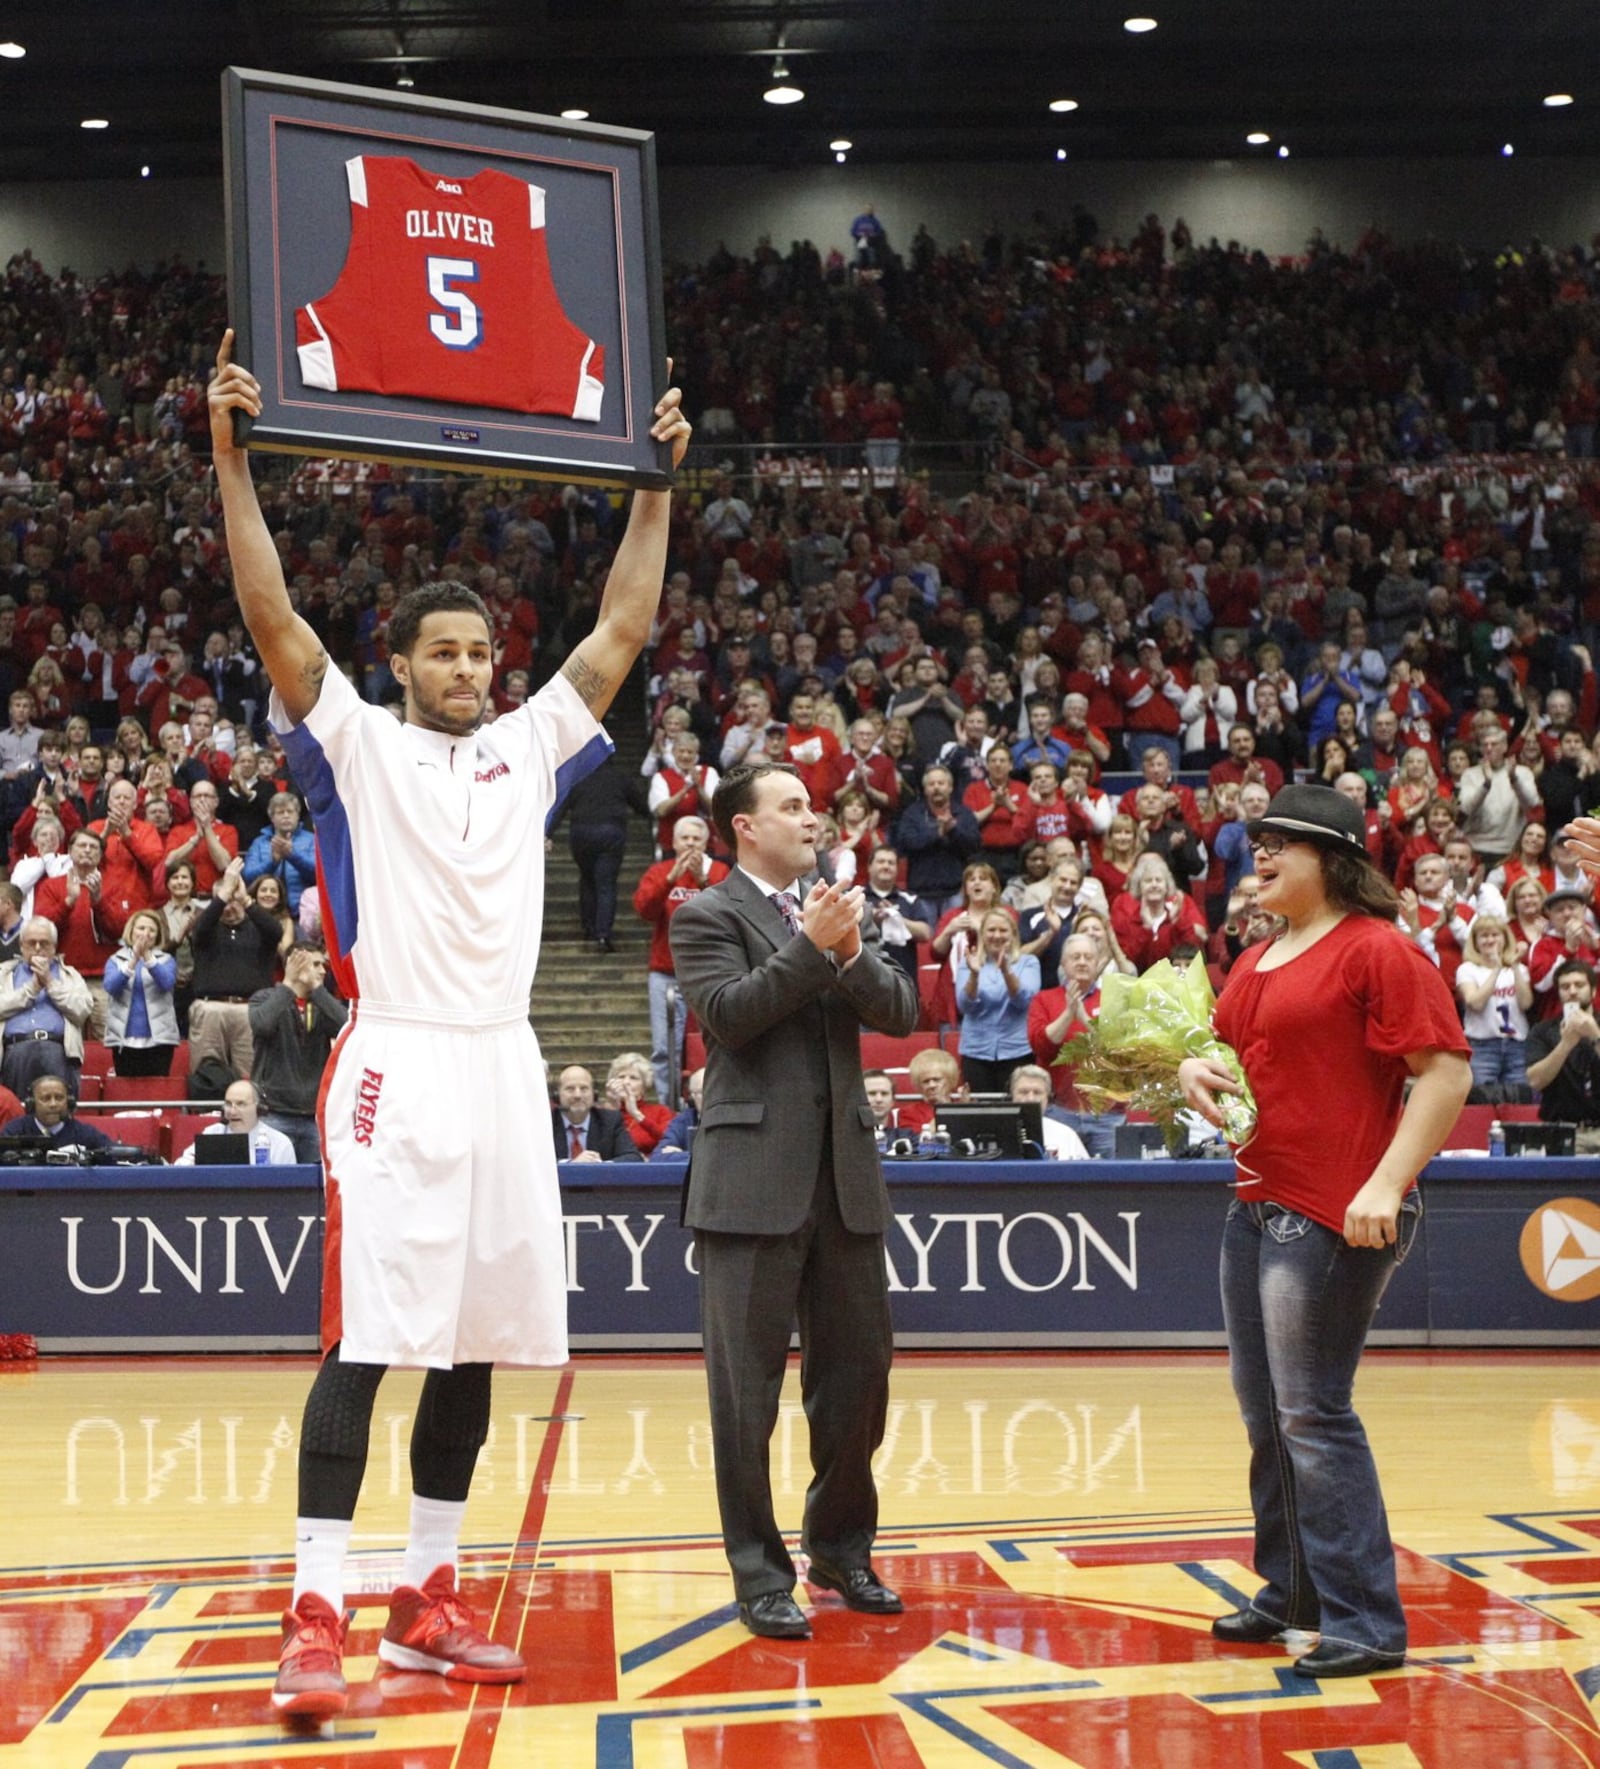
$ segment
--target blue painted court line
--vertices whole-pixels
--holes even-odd
[[[622,1655],[618,1663],[623,1674],[629,1673],[738,1618],[738,1604],[732,1603],[711,1611],[630,1650]]]

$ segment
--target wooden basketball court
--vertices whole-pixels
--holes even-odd
[[[1600,1765],[1600,1381],[1592,1353],[1369,1352],[1357,1391],[1384,1477],[1411,1624],[1412,1658],[1397,1673],[1319,1685],[1294,1676],[1280,1648],[1218,1649],[1207,1623],[1251,1591],[1244,1443],[1220,1353],[901,1355],[879,1468],[884,1522],[877,1564],[908,1601],[904,1616],[872,1621],[802,1587],[816,1630],[812,1643],[756,1641],[739,1626],[718,1541],[703,1376],[696,1357],[587,1357],[558,1372],[503,1374],[468,1519],[462,1583],[502,1639],[520,1642],[532,1669],[524,1687],[479,1690],[383,1669],[373,1656],[406,1527],[406,1442],[419,1379],[394,1374],[381,1392],[352,1565],[351,1710],[326,1730],[293,1732],[274,1721],[267,1702],[289,1582],[297,1431],[311,1360],[64,1360],[0,1369],[0,1434],[8,1477],[0,1545],[0,1769],[199,1769],[203,1765],[361,1765],[363,1769],[581,1769],[981,1769],[1076,1765],[1080,1769],[1495,1769]],[[772,1460],[782,1519],[797,1526],[809,1468],[794,1371]]]

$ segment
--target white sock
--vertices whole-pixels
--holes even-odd
[[[352,1530],[352,1521],[338,1519],[298,1518],[296,1524],[296,1570],[293,1597],[295,1607],[306,1592],[313,1592],[323,1598],[336,1613],[341,1613],[344,1605],[344,1570],[346,1554]]]
[[[454,1571],[457,1565],[457,1552],[466,1506],[465,1501],[456,1502],[425,1499],[414,1494],[411,1500],[410,1527],[403,1572],[403,1582],[419,1590],[431,1574],[441,1565],[448,1565]]]

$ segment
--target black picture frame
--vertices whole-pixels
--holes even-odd
[[[659,488],[671,485],[670,450],[649,437],[655,401],[667,383],[654,137],[648,133],[421,96],[230,67],[222,73],[227,251],[234,354],[261,382],[263,409],[247,430],[251,447],[316,456],[404,462],[596,484]],[[535,319],[503,297],[525,279]],[[365,238],[352,259],[358,205]]]

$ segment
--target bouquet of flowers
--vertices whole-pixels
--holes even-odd
[[[1236,1054],[1211,1029],[1211,1014],[1215,998],[1205,966],[1196,959],[1181,971],[1162,959],[1139,977],[1109,972],[1102,979],[1100,1012],[1087,1031],[1065,1044],[1056,1061],[1075,1066],[1077,1091],[1097,1103],[1141,1109],[1163,1127],[1169,1147],[1176,1148],[1184,1139],[1179,1115],[1189,1111],[1178,1084],[1178,1066],[1189,1057],[1208,1058],[1240,1082],[1241,1094],[1217,1094],[1227,1140],[1236,1147],[1248,1141],[1255,1129],[1257,1109]]]

